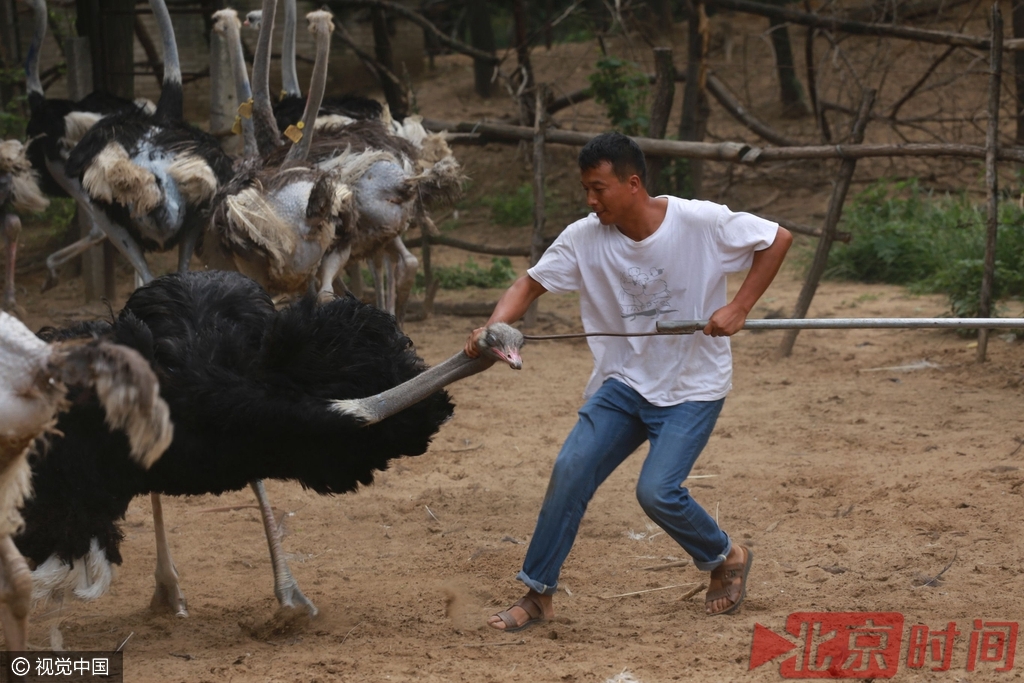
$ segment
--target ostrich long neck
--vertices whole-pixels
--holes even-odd
[[[262,0],[262,16],[256,49],[254,57],[252,85],[253,101],[253,122],[255,135],[260,154],[268,154],[280,144],[280,138],[273,112],[269,84],[269,74],[271,55],[271,44],[277,1],[273,0]]]
[[[246,68],[237,14],[231,20],[226,22],[225,36],[228,45],[236,90],[236,95],[239,102],[248,102],[252,97],[252,92]],[[244,156],[248,158],[254,157],[258,153],[252,118],[242,118],[241,122],[244,145]]]
[[[316,56],[306,105],[303,116],[303,136],[288,152],[285,162],[297,162],[305,159],[309,151],[314,131],[315,123],[325,92],[329,59],[332,26],[329,14],[325,12],[315,12],[310,15],[318,15],[311,18],[311,30],[314,34],[316,43]]]
[[[411,406],[450,384],[485,370],[495,363],[493,359],[482,355],[474,360],[470,358],[461,350],[459,353],[408,381],[376,395],[360,399],[339,400],[331,402],[331,409],[340,414],[357,418],[365,425],[375,424]]]
[[[282,88],[286,95],[301,97],[301,90],[298,80],[296,64],[296,45],[297,13],[296,0],[284,0],[285,18],[281,60],[282,76]]]
[[[39,64],[42,45],[47,29],[47,11],[45,0],[33,0],[32,6],[34,17],[34,28],[33,37],[29,47],[26,62],[26,74],[27,86],[29,93],[34,93],[42,97],[44,93],[39,74]]]
[[[162,41],[164,64],[164,74],[161,93],[157,106],[156,116],[183,120],[183,103],[182,78],[178,51],[170,15],[164,0],[150,0],[150,4]]]

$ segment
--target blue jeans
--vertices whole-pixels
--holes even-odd
[[[698,569],[708,572],[723,563],[731,548],[730,540],[713,519],[689,494],[683,483],[708,440],[725,400],[688,402],[668,407],[654,406],[626,384],[610,378],[580,409],[578,422],[565,442],[555,462],[547,491],[522,570],[517,577],[532,590],[550,595],[555,593],[560,569],[572,546],[586,508],[597,488],[616,468],[646,440],[650,440],[650,451],[641,471],[636,492],[641,508],[692,557]]]

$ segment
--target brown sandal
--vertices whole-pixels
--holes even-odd
[[[491,626],[497,630],[511,633],[521,631],[537,623],[544,621],[543,610],[540,604],[528,594],[512,605],[512,607],[519,607],[528,615],[528,620],[520,625],[510,612],[511,607],[507,610],[499,612],[494,616],[498,616],[505,625],[504,630]]]
[[[709,612],[707,616],[715,616],[734,613],[745,600],[747,579],[753,560],[753,553],[749,548],[742,546],[744,553],[744,560],[740,562],[725,563],[711,573],[721,570],[721,577],[714,577],[719,579],[724,583],[721,588],[707,591],[705,603],[706,608],[714,601],[723,598],[727,598],[733,603],[726,608],[717,612]]]

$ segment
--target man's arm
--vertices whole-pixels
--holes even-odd
[[[714,312],[704,330],[705,334],[712,336],[731,336],[743,328],[747,315],[772,282],[778,271],[792,242],[792,234],[787,230],[779,226],[774,242],[768,248],[755,252],[752,265],[744,281],[732,302]]]
[[[547,291],[541,284],[528,275],[523,275],[514,282],[499,299],[486,325],[498,322],[511,323],[518,321],[526,312],[531,303]],[[464,350],[469,357],[474,358],[478,356],[476,342],[478,338],[486,330],[486,326],[475,329],[467,340]]]

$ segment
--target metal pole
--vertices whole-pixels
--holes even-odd
[[[753,330],[830,329],[1024,329],[1024,318],[837,318],[833,319],[761,319],[747,320],[742,329]],[[706,320],[670,320],[657,322],[655,331],[631,333],[592,332],[545,335],[524,335],[525,340],[548,340],[593,337],[637,337],[675,335],[688,335],[702,331],[710,321]]]
[[[1024,318],[837,318],[835,319],[763,319],[747,320],[743,329],[760,330],[816,329],[994,329],[1024,329]],[[657,331],[663,334],[689,334],[701,330],[708,324],[708,320],[682,320],[657,322]]]

